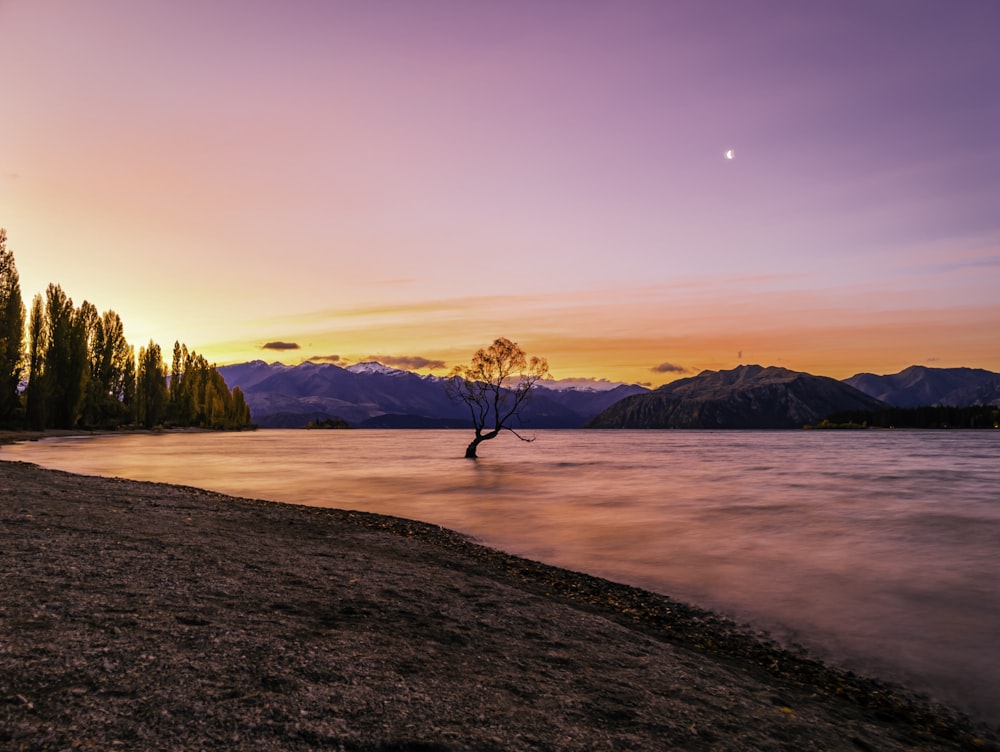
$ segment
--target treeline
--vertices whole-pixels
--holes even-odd
[[[932,406],[913,408],[891,408],[875,411],[850,411],[840,412],[829,416],[816,427],[823,428],[910,428],[933,429],[973,429],[1000,428],[1000,407],[989,405],[977,405],[964,407]]]
[[[28,316],[21,297],[19,279],[12,252],[6,249],[6,231],[0,227],[0,428],[57,429],[181,426],[236,430],[252,427],[250,412],[240,388],[230,391],[220,373],[201,356],[178,342],[174,345],[172,366],[168,372],[159,346],[151,340],[137,355],[124,336],[124,325],[113,309],[100,314],[94,305],[86,301],[77,308],[59,285],[49,284],[44,296],[35,294]]]

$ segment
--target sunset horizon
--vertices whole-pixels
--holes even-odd
[[[1000,749],[1000,0],[504,0],[0,0],[0,568],[5,590],[0,616],[0,747],[16,749],[418,750]]]
[[[725,2],[474,6],[446,1],[373,7],[343,3],[137,5],[109,0],[44,4],[15,0],[1,6],[0,84],[10,116],[0,123],[0,221],[17,262],[25,305],[55,282],[74,300],[119,313],[132,346],[181,342],[219,366],[249,361],[358,363],[369,360],[440,375],[501,335],[548,360],[555,379],[590,379],[657,386],[701,372],[752,363],[844,379],[860,372],[891,374],[913,365],[1000,370],[1000,214],[1000,102],[990,94],[1000,73],[1000,9],[987,4],[914,3],[904,15],[862,3],[825,8],[772,0],[731,9]]]

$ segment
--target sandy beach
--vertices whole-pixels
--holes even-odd
[[[128,750],[934,750],[998,749],[996,732],[877,681],[833,670],[802,654],[787,651],[715,615],[649,592],[503,554],[440,527],[385,516],[233,498],[192,488],[75,475],[0,461],[0,748],[7,750],[119,749]]]

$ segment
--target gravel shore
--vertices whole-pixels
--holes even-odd
[[[913,750],[998,749],[995,730],[973,725],[957,713],[922,702],[872,680],[830,669],[804,655],[788,652],[715,615],[648,592],[502,554],[440,527],[386,516],[238,499],[192,488],[72,475],[22,463],[0,462],[0,750]]]

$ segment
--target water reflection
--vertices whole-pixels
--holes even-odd
[[[453,527],[513,553],[627,582],[724,611],[856,668],[903,680],[1000,722],[1000,559],[1000,432],[540,432],[534,444],[499,439],[484,445],[479,462],[464,461],[465,432],[435,431],[262,431],[257,433],[95,437],[84,441],[56,440],[2,448],[0,456],[78,471],[194,485],[245,496],[398,515]]]

